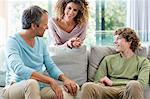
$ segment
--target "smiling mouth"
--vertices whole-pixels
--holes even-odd
[[[73,17],[70,15],[68,15],[68,17]]]

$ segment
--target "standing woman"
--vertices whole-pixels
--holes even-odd
[[[88,2],[85,0],[58,0],[56,4],[55,10],[56,12],[56,17],[51,18],[49,22],[49,38],[50,44],[56,45],[67,46],[70,48],[77,48],[81,46],[86,36],[86,32],[88,21]]]

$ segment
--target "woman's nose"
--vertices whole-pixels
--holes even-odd
[[[70,9],[69,14],[73,14],[73,10],[71,10]]]

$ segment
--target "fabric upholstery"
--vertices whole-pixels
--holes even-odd
[[[65,74],[70,78],[77,82],[80,86],[81,85],[87,81],[87,59],[86,46],[83,46],[77,49],[73,48],[74,49],[71,49],[67,47],[51,46],[53,47],[49,47],[49,51],[52,58],[56,64],[64,73]]]
[[[113,48],[109,47],[97,46],[99,47],[95,46],[92,46],[91,49],[89,57],[89,61],[88,74],[88,80],[90,81],[94,81],[95,74],[97,70],[99,65],[104,57],[105,56],[111,54],[116,53],[116,52]]]

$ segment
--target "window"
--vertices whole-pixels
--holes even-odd
[[[89,4],[90,11],[89,14],[90,14],[89,21],[89,26],[87,32],[87,36],[85,42],[85,44],[90,46],[91,45],[95,44],[100,45],[112,45],[113,39],[112,32],[118,28],[121,27],[123,27],[125,24],[126,10],[126,0],[88,0]],[[5,1],[7,8],[5,12],[7,12],[7,15],[8,17],[4,19],[2,18],[0,18],[0,34],[1,40],[0,44],[3,45],[6,40],[6,39],[8,36],[13,34],[13,33],[21,31],[21,16],[24,9],[32,5],[37,5],[47,10],[48,10],[50,16],[54,15],[53,10],[54,6],[57,0],[6,0],[8,1],[3,0],[1,1]]]
[[[7,29],[10,30],[7,32],[11,35],[13,33],[17,32],[21,30],[21,16],[23,12],[24,9],[32,5],[37,5],[43,8],[48,10],[48,6],[49,4],[48,0],[14,0],[16,1],[12,0],[8,0],[8,26],[12,28]]]
[[[87,43],[89,44],[106,45],[112,45],[113,43],[113,34],[111,33],[115,32],[113,31],[120,27],[124,27],[125,26],[126,10],[126,0],[97,0],[93,1],[89,0],[90,4],[90,22],[89,27],[90,27],[88,31]],[[95,7],[92,6],[95,5]],[[90,41],[91,43],[88,42]],[[96,41],[93,41],[94,40]]]

